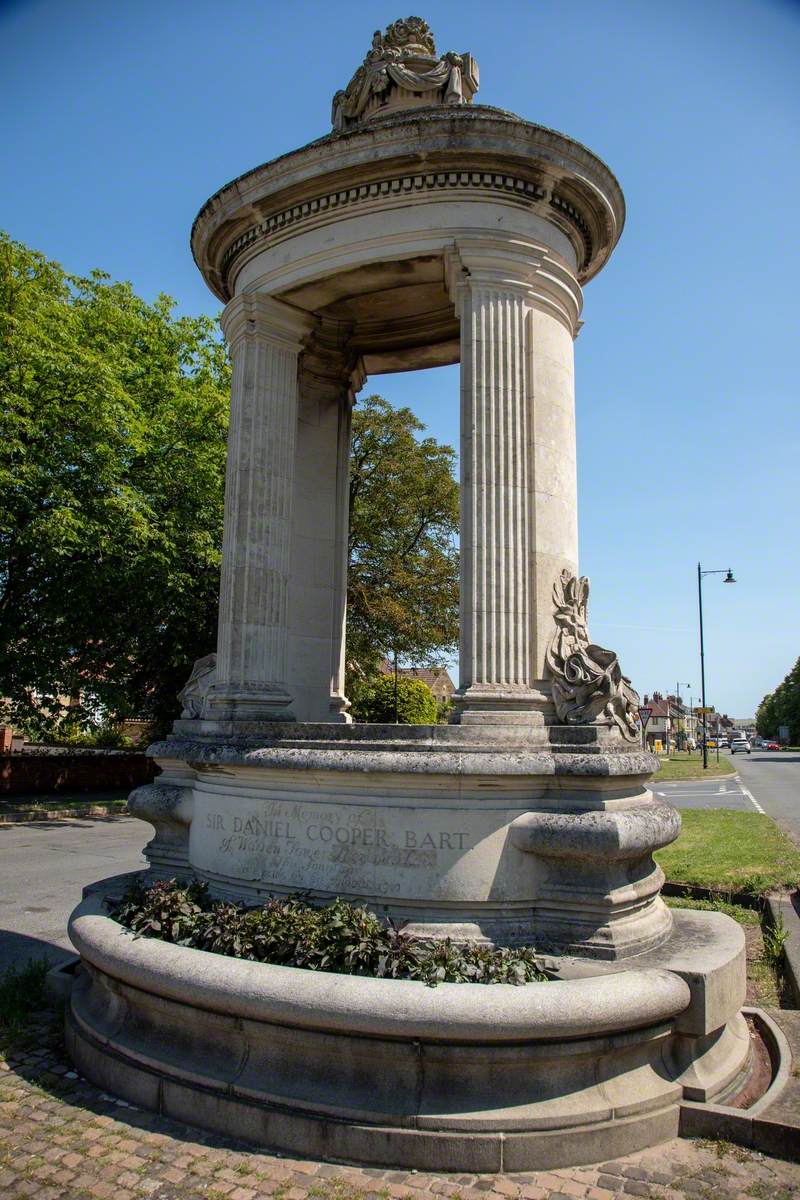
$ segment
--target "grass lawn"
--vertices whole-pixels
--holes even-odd
[[[673,752],[668,759],[660,759],[660,768],[655,777],[658,782],[666,782],[674,780],[710,779],[732,775],[736,769],[736,759],[728,754],[722,753],[717,764],[715,751],[708,751],[708,768],[704,771],[702,763],[702,753],[694,752]]]
[[[32,1012],[41,1008],[44,1003],[44,990],[45,978],[51,964],[42,959],[29,961],[23,968],[11,967],[0,976],[0,1045],[5,1044],[9,1038],[16,1034]]]
[[[740,812],[721,808],[682,811],[682,831],[676,842],[654,855],[670,882],[692,884],[723,892],[737,891],[759,893],[774,890],[792,890],[800,885],[800,852],[769,816],[753,812]]]

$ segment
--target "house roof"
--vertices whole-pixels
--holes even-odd
[[[446,667],[398,667],[398,675],[404,677],[418,679],[432,688],[436,685],[441,686],[443,682],[451,691],[455,691],[455,687]],[[394,671],[394,666],[388,659],[384,659],[380,665],[380,669],[383,674],[392,675]]]

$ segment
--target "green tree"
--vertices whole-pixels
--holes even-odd
[[[163,730],[177,713],[176,694],[188,677],[192,662],[215,645],[230,372],[215,321],[176,316],[168,296],[149,304],[99,271],[81,279],[0,233],[0,694],[12,720],[28,730],[76,732],[98,722],[145,715]],[[432,662],[457,642],[458,580],[457,550],[458,490],[453,475],[454,451],[430,439],[416,440],[423,427],[408,409],[395,410],[378,396],[356,406],[352,460],[348,657],[363,679],[374,675],[380,657],[396,649],[401,659]],[[62,700],[78,696],[81,702],[65,710]]]
[[[773,692],[764,697],[756,713],[757,732],[764,737],[777,737],[779,726],[788,726],[790,743],[797,744],[800,740],[800,659],[798,659],[793,668]]]
[[[431,438],[417,439],[425,427],[408,408],[394,409],[385,399],[373,395],[358,403],[354,411],[350,483],[351,513],[349,551],[347,652],[350,674],[365,679],[375,675],[379,660],[396,652],[400,659],[420,665],[440,659],[458,643],[458,486],[454,477],[455,451]]]
[[[397,680],[397,721],[403,724],[437,724],[439,709],[432,691],[423,681],[401,676]],[[380,675],[361,690],[352,710],[354,718],[358,721],[374,723],[395,723],[395,676]]]
[[[0,237],[0,695],[10,699],[13,719],[27,727],[60,718],[57,697],[82,696],[82,705],[69,714],[80,723],[97,714],[113,719],[145,714],[163,725],[176,713],[176,695],[194,660],[214,644],[221,537],[229,374],[225,352],[213,320],[175,316],[171,299],[162,295],[151,305],[100,272],[80,279],[4,235]]]
[[[756,715],[756,726],[758,734],[763,737],[772,737],[777,735],[777,722],[775,708],[774,694],[771,693],[765,696],[758,708]]]

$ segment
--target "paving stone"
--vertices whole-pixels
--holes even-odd
[[[104,1100],[100,1091],[82,1083],[69,1097],[38,1091],[33,1074],[42,1082],[46,1068],[62,1090],[69,1082],[63,1050],[42,1055],[15,1053],[0,1081],[0,1191],[3,1200],[175,1200],[328,1200],[456,1200],[589,1200],[633,1200],[634,1196],[665,1200],[789,1200],[800,1195],[800,1166],[736,1149],[724,1154],[707,1143],[680,1140],[597,1166],[504,1176],[448,1175],[369,1168],[362,1169],[247,1150],[239,1143]],[[760,1185],[762,1196],[752,1197],[753,1185]]]
[[[653,1194],[650,1184],[638,1179],[626,1179],[624,1186],[624,1194],[642,1197],[651,1197]]]

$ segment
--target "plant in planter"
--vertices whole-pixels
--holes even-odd
[[[280,965],[352,975],[417,980],[433,986],[440,982],[504,983],[517,985],[549,978],[541,971],[534,948],[499,948],[479,943],[455,944],[450,938],[433,943],[406,934],[364,908],[337,898],[328,906],[316,907],[303,897],[273,898],[256,908],[211,899],[206,885],[198,881],[180,882],[173,880],[142,886],[138,881],[112,909],[114,919],[134,933],[222,955]]]

